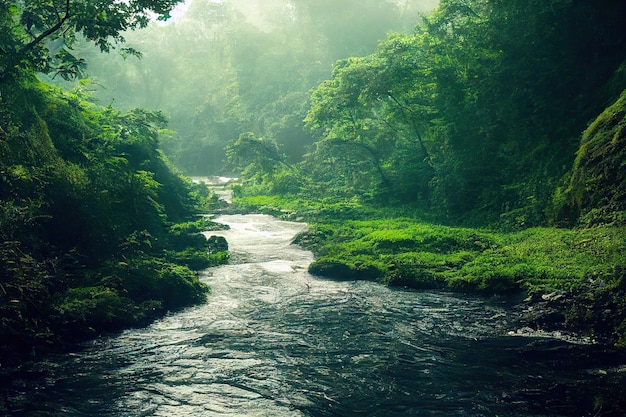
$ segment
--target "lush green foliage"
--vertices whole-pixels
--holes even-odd
[[[233,173],[233,166],[223,167],[224,147],[250,131],[255,137],[277,144],[285,161],[292,163],[300,161],[307,147],[315,140],[302,123],[308,104],[309,90],[329,76],[332,63],[340,58],[371,53],[389,30],[411,31],[421,12],[431,9],[438,0],[421,0],[417,2],[390,0],[319,0],[314,2],[285,0],[229,0],[223,1],[193,0],[185,14],[167,25],[152,25],[142,31],[126,34],[127,44],[143,51],[143,60],[127,59],[116,55],[103,57],[86,47],[75,49],[90,62],[87,72],[94,82],[92,87],[103,104],[113,102],[121,108],[158,108],[167,112],[176,133],[162,143],[166,153],[184,172],[195,175]]]
[[[191,271],[224,262],[229,258],[225,242],[207,240],[201,232],[212,227],[211,221],[196,219],[209,195],[205,186],[196,185],[176,173],[158,148],[159,130],[165,126],[162,114],[138,110],[123,113],[111,108],[101,108],[86,100],[83,93],[67,93],[38,81],[31,75],[24,75],[18,80],[0,85],[0,340],[0,361],[14,354],[24,354],[43,347],[91,336],[100,332],[143,323],[173,309],[202,301],[208,289]]]
[[[0,6],[0,29],[3,33],[0,42],[0,81],[6,81],[18,76],[21,71],[34,70],[44,72],[54,72],[67,80],[81,75],[85,68],[86,64],[83,58],[77,58],[72,50],[76,42],[77,35],[81,35],[87,40],[97,45],[101,51],[108,52],[117,44],[124,42],[123,32],[132,29],[146,27],[154,16],[161,20],[167,19],[172,8],[184,0],[129,0],[125,1],[103,0],[96,2],[88,0],[4,0]],[[125,53],[138,55],[139,52],[131,48],[124,48]]]
[[[626,229],[615,227],[585,229],[532,228],[516,232],[507,232],[437,225],[414,218],[393,216],[392,211],[382,211],[355,203],[335,202],[320,203],[263,196],[239,197],[234,202],[240,209],[259,211],[290,218],[302,218],[313,223],[310,229],[295,240],[312,249],[317,257],[311,268],[312,272],[344,279],[373,279],[386,284],[418,288],[444,288],[460,291],[497,293],[524,290],[531,292],[571,291],[586,286],[588,279],[612,280],[616,268],[626,267]]]
[[[236,191],[238,205],[280,215],[302,217],[312,223],[311,230],[297,240],[314,250],[318,259],[309,267],[312,273],[342,279],[368,279],[391,285],[486,293],[531,293],[531,299],[554,292],[566,294],[565,320],[592,329],[596,336],[614,343],[626,343],[626,308],[623,301],[626,240],[624,225],[624,119],[625,98],[624,56],[626,5],[622,2],[585,3],[572,0],[530,1],[442,0],[434,13],[424,19],[413,34],[390,34],[371,55],[337,61],[331,77],[313,90],[305,122],[318,139],[303,162],[287,167],[258,152],[254,153],[256,166],[271,166],[271,170],[252,169],[241,172],[244,186]],[[572,230],[537,226],[574,224],[597,227]]]
[[[194,301],[201,290],[188,270],[222,262],[228,257],[223,241],[205,241],[196,225],[186,223],[202,191],[175,176],[158,149],[159,137],[168,151],[192,173],[212,172],[225,158],[241,175],[243,186],[235,190],[239,208],[312,220],[312,231],[298,238],[319,256],[310,271],[343,279],[369,279],[393,285],[490,293],[567,291],[578,296],[568,318],[574,322],[604,323],[624,340],[624,154],[624,59],[626,3],[616,0],[589,2],[570,0],[445,0],[409,34],[390,33],[371,54],[374,43],[396,22],[401,9],[381,1],[272,1],[259,15],[245,14],[232,2],[194,1],[181,25],[153,26],[138,41],[161,53],[129,66],[109,59],[98,76],[117,97],[104,95],[106,102],[161,107],[172,114],[178,134],[164,129],[163,114],[141,110],[101,109],[85,102],[85,91],[95,85],[80,81],[74,94],[61,93],[33,82],[24,72],[33,69],[51,70],[48,45],[37,39],[59,24],[69,29],[56,34],[80,31],[106,51],[120,36],[119,29],[134,15],[139,26],[150,5],[172,6],[176,1],[114,2],[123,19],[106,23],[101,14],[69,15],[67,7],[92,3],[78,0],[68,2],[4,2],[1,8],[3,78],[1,107],[2,251],[7,279],[3,287],[7,334],[24,334],[24,345],[60,332],[41,316],[87,328],[110,328],[124,320],[134,323],[187,300]],[[65,49],[56,65],[61,77],[70,78],[82,70],[82,62]],[[584,231],[534,227],[547,224],[601,226]],[[339,58],[326,82],[328,64]],[[93,34],[81,20],[95,22]],[[11,331],[23,316],[22,331]],[[326,14],[331,3],[341,12]],[[181,59],[181,44],[191,53]],[[344,31],[347,24],[363,31]],[[86,57],[90,50],[77,43]]]
[[[265,178],[243,175],[244,179],[267,183],[266,190],[319,197],[341,196],[388,205],[413,205],[417,211],[428,212],[446,223],[519,229],[546,224],[546,209],[557,186],[574,161],[579,135],[596,115],[626,87],[620,66],[624,60],[626,4],[610,0],[597,4],[568,0],[532,1],[443,0],[435,13],[428,15],[412,34],[390,34],[371,55],[337,61],[331,78],[314,89],[305,122],[318,140],[303,162]],[[611,213],[620,213],[619,204],[609,204]],[[616,152],[613,165],[618,166],[624,158]],[[579,154],[578,165],[587,164],[587,157]],[[279,181],[290,185],[285,192]]]
[[[555,222],[576,223],[591,226],[601,224],[626,225],[626,162],[626,89],[620,98],[597,118],[584,133],[573,168],[565,179],[563,186],[558,188],[553,199],[552,218]]]

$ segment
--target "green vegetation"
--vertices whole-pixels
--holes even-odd
[[[342,59],[335,64],[331,78],[314,88],[304,123],[316,140],[301,162],[284,165],[290,160],[264,157],[260,146],[273,138],[265,137],[255,145],[234,142],[232,146],[238,157],[230,161],[246,175],[245,166],[264,167],[242,177],[255,186],[265,183],[267,192],[302,194],[319,199],[328,197],[355,198],[378,205],[409,206],[446,224],[499,228],[513,230],[548,224],[563,224],[572,204],[556,201],[557,207],[550,207],[556,188],[584,189],[574,184],[563,187],[563,179],[574,163],[581,133],[608,104],[612,104],[626,87],[623,67],[625,34],[622,23],[626,13],[624,3],[606,0],[601,6],[573,1],[526,1],[444,0],[435,12],[423,19],[412,34],[390,34],[371,55]],[[595,150],[593,143],[603,139],[592,139],[579,153],[580,173],[589,171],[586,165],[606,161],[596,169],[595,179],[606,169],[619,176],[622,158],[619,140]],[[619,192],[605,207],[619,219]],[[597,184],[612,194],[612,180]],[[575,202],[576,194],[565,197]]]
[[[605,110],[585,131],[572,169],[565,178],[563,186],[557,188],[552,202],[553,218],[565,224],[580,224],[588,227],[600,224],[611,225],[626,225],[626,150],[626,135],[624,131],[626,124],[626,90],[624,90],[619,99]],[[626,70],[626,65],[620,68],[618,75]]]
[[[165,20],[169,18],[171,9],[184,0],[131,0],[106,4],[97,4],[89,0],[7,0],[0,5],[0,26],[3,31],[0,37],[0,81],[9,82],[23,75],[23,71],[37,71],[45,73],[54,73],[67,81],[81,76],[86,66],[85,60],[76,56],[74,49],[79,38],[96,45],[101,52],[109,52],[125,42],[124,31],[146,27],[152,19]],[[121,51],[124,55],[141,56],[140,52],[132,48],[122,46]]]
[[[36,347],[84,338],[101,332],[144,323],[170,310],[202,301],[208,289],[191,271],[226,262],[228,258],[227,245],[206,239],[201,232],[216,227],[210,221],[196,217],[207,208],[208,192],[175,172],[158,149],[158,131],[165,121],[160,114],[136,110],[126,113],[96,106],[75,94],[67,93],[26,77],[20,84],[3,88],[0,112],[3,122],[0,144],[0,276],[0,309],[2,320],[3,355],[30,351]]]
[[[159,137],[166,124],[164,114],[138,109],[125,112],[95,105],[81,83],[75,91],[68,92],[41,82],[35,76],[35,70],[59,73],[63,68],[50,66],[55,62],[48,47],[52,41],[70,42],[78,31],[105,50],[113,46],[108,40],[120,41],[119,30],[144,24],[150,11],[165,13],[176,1],[135,1],[118,3],[117,19],[109,20],[85,1],[26,2],[3,2],[0,8],[1,49],[0,64],[0,244],[0,365],[108,331],[146,323],[168,311],[204,301],[208,289],[192,271],[225,262],[228,258],[227,245],[217,238],[207,240],[201,233],[217,226],[200,216],[215,199],[204,186],[196,185],[178,173],[159,150]]]
[[[337,61],[331,78],[314,89],[305,122],[317,139],[301,162],[293,164],[266,152],[265,140],[234,142],[229,150],[230,162],[241,167],[243,186],[234,191],[238,207],[309,220],[311,229],[296,240],[314,251],[318,259],[309,267],[312,273],[338,279],[365,279],[398,286],[491,294],[523,294],[531,304],[548,300],[559,309],[563,326],[590,334],[607,343],[626,345],[625,269],[626,257],[624,126],[626,117],[624,33],[625,4],[609,0],[599,5],[570,1],[528,1],[443,0],[434,13],[426,17],[412,34],[390,34],[373,54]]]
[[[243,184],[235,189],[237,209],[309,220],[312,229],[297,239],[318,255],[311,272],[340,279],[368,279],[395,286],[493,294],[527,292],[531,300],[552,293],[564,294],[564,320],[572,327],[581,326],[610,343],[626,344],[626,311],[624,125],[626,118],[625,2],[617,0],[586,2],[571,0],[444,0],[410,32],[420,12],[407,2],[373,0],[248,2],[259,6],[254,14],[236,2],[195,0],[183,20],[164,26],[152,25],[135,37],[123,31],[148,25],[152,12],[164,19],[179,0],[113,2],[108,12],[100,11],[91,0],[13,1],[0,4],[0,314],[4,353],[74,339],[147,321],[169,309],[201,301],[207,290],[191,271],[227,261],[227,244],[218,238],[205,239],[201,232],[212,226],[197,218],[202,204],[217,203],[216,196],[178,175],[160,148],[190,174],[236,172]],[[112,51],[126,37],[155,53],[141,62],[94,56],[93,50]],[[64,83],[65,91],[38,81],[34,73]],[[167,129],[165,113],[135,107],[158,107],[170,113],[175,131]],[[82,79],[87,69],[83,55],[93,62],[92,80]],[[132,46],[119,49],[123,58],[140,55]]]
[[[587,286],[590,279],[609,281],[615,278],[616,268],[623,267],[626,256],[626,227],[601,227],[589,229],[533,228],[515,232],[500,232],[492,230],[438,225],[414,218],[392,216],[382,210],[353,203],[348,211],[345,203],[328,203],[323,210],[317,202],[309,205],[306,201],[262,196],[241,196],[234,201],[237,207],[246,211],[255,211],[278,215],[293,219],[300,217],[312,223],[310,229],[297,237],[296,242],[313,250],[317,260],[309,267],[312,273],[336,278],[375,280],[385,284],[418,288],[434,288],[468,292],[484,292],[490,294],[523,290],[541,293],[578,290]]]
[[[299,162],[307,148],[315,139],[303,123],[310,95],[309,91],[330,75],[331,66],[337,59],[371,53],[388,31],[411,31],[420,14],[432,9],[438,0],[401,1],[397,0],[245,0],[195,0],[187,2],[188,10],[184,15],[164,25],[152,25],[144,30],[124,34],[128,44],[142,50],[142,60],[112,54],[104,56],[81,42],[74,49],[90,62],[84,73],[93,81],[90,87],[101,104],[113,103],[124,110],[138,107],[163,110],[169,116],[171,129],[177,133],[161,141],[163,149],[175,165],[190,175],[219,175],[236,172],[236,168],[224,165],[225,147],[248,133],[279,146],[289,162]]]
[[[303,219],[310,223],[309,230],[296,237],[295,242],[312,250],[317,257],[308,270],[313,274],[339,280],[372,280],[387,285],[418,289],[432,289],[488,295],[524,293],[531,300],[549,294],[567,294],[568,305],[563,306],[569,329],[587,332],[608,343],[626,344],[626,306],[623,301],[626,296],[626,227],[564,228],[540,227],[508,232],[483,229],[438,225],[413,217],[399,216],[388,209],[340,201],[310,202],[302,199],[277,196],[242,195],[235,199],[236,210],[262,212],[290,219]]]

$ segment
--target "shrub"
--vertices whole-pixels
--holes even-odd
[[[103,286],[94,286],[71,289],[66,293],[57,309],[61,315],[62,320],[69,331],[80,334],[84,337],[96,332],[96,329],[112,331],[120,328],[134,325],[143,318],[142,312],[133,301],[111,288]]]

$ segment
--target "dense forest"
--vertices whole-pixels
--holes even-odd
[[[618,100],[625,83],[623,60],[624,31],[619,23],[624,11],[619,1],[606,0],[596,4],[562,1],[535,3],[480,1],[446,1],[433,12],[433,2],[345,1],[333,6],[317,1],[315,6],[293,1],[257,3],[197,1],[190,2],[184,14],[173,22],[128,35],[128,44],[147,53],[143,59],[99,55],[85,45],[78,47],[89,59],[88,79],[72,88],[93,90],[97,101],[127,109],[138,107],[163,110],[171,119],[169,135],[161,143],[169,158],[187,174],[198,175],[234,173],[264,181],[280,192],[281,184],[311,193],[316,186],[325,194],[389,202],[395,206],[410,205],[448,224],[489,225],[513,229],[549,224],[560,225],[607,223],[601,209],[582,219],[564,177],[573,165],[582,132],[605,108]],[[608,211],[618,214],[619,204]]]
[[[198,175],[236,173],[239,167],[224,164],[226,144],[249,132],[277,143],[290,162],[298,162],[315,138],[303,125],[311,89],[329,77],[333,63],[340,58],[371,53],[390,30],[410,32],[421,15],[434,7],[436,0],[414,2],[369,0],[317,1],[229,1],[195,0],[187,3],[183,13],[171,21],[125,35],[127,45],[142,52],[142,58],[117,54],[102,55],[91,44],[79,43],[74,48],[90,62],[84,73],[86,80],[82,86],[66,83],[67,89],[90,89],[99,103],[125,109],[137,107],[162,110],[168,115],[173,136],[164,138],[161,145],[172,161],[187,174]]]
[[[83,62],[67,50],[53,56],[48,43],[61,40],[69,44],[75,32],[81,32],[105,50],[112,47],[108,39],[119,37],[118,31],[136,22],[141,27],[144,11],[164,12],[170,6],[156,7],[154,2],[137,3],[137,9],[119,9],[119,21],[112,22],[92,13],[90,2],[63,2],[3,2],[0,8],[1,46],[0,67],[0,313],[0,362],[3,366],[16,358],[37,356],[43,351],[112,330],[145,323],[169,310],[203,301],[208,288],[198,280],[193,271],[226,261],[228,254],[222,242],[209,242],[200,232],[212,226],[200,216],[210,203],[208,190],[181,176],[159,149],[159,132],[167,122],[162,114],[138,109],[125,112],[95,105],[86,94],[67,92],[38,80],[36,72],[56,74],[69,79],[77,76]],[[57,20],[64,11],[68,22]]]
[[[286,209],[314,224],[298,241],[315,251],[318,259],[310,266],[311,273],[343,279],[369,279],[392,285],[485,293],[525,293],[536,310],[525,317],[532,328],[556,327],[589,334],[597,340],[621,344],[626,340],[625,269],[624,107],[626,80],[625,31],[622,24],[626,11],[622,2],[536,1],[449,1],[421,20],[412,33],[390,33],[371,54],[336,61],[331,78],[313,88],[303,125],[315,139],[300,162],[292,163],[274,138],[249,132],[227,146],[227,160],[240,167],[244,186],[236,189],[240,206],[283,215]]]
[[[610,217],[624,209],[618,194],[610,203],[604,196],[597,198],[613,206],[590,213],[590,207],[577,206],[572,184],[563,184],[578,151],[578,170],[588,148],[584,144],[579,152],[581,132],[607,107],[618,100],[624,87],[624,55],[623,4],[606,1],[600,5],[566,1],[542,2],[446,1],[411,34],[392,34],[369,56],[340,60],[334,67],[332,77],[314,89],[305,121],[317,140],[301,164],[287,167],[272,156],[276,163],[253,171],[257,177],[275,177],[266,181],[279,190],[282,183],[303,189],[314,187],[345,196],[369,197],[372,202],[390,202],[396,206],[408,204],[451,224],[484,225],[518,228],[549,224],[600,223],[621,224],[624,219]],[[262,157],[260,149],[255,156],[248,139],[242,138],[232,145],[237,160],[244,155]],[[588,164],[585,175],[595,178],[595,164]],[[612,146],[610,152],[619,152],[619,146]],[[578,209],[589,215],[578,217]],[[564,192],[554,194],[559,186]]]
[[[202,301],[207,290],[192,271],[228,260],[223,242],[208,242],[199,232],[212,226],[197,216],[208,208],[209,192],[180,175],[237,175],[242,183],[235,188],[237,210],[262,210],[283,215],[287,209],[311,222],[311,230],[298,238],[319,256],[310,272],[338,278],[371,279],[390,285],[487,293],[530,293],[529,300],[560,300],[547,307],[559,309],[559,320],[574,329],[584,326],[607,343],[626,344],[626,218],[624,126],[626,107],[626,5],[622,1],[530,0],[355,1],[241,1],[179,0],[110,2],[105,10],[86,0],[36,2],[15,0],[0,5],[0,161],[1,307],[3,354],[32,347],[146,322],[167,310]],[[179,4],[180,17],[171,11]]]

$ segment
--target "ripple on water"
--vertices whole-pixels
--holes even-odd
[[[604,358],[586,346],[573,345],[551,338],[508,337],[512,321],[504,302],[440,293],[399,291],[368,282],[335,282],[316,279],[305,271],[313,255],[290,244],[292,237],[307,226],[259,215],[218,217],[232,229],[216,232],[226,237],[237,261],[202,273],[200,278],[213,288],[207,304],[172,314],[143,329],[136,329],[85,344],[84,350],[35,366],[18,377],[6,395],[15,405],[12,416],[45,417],[57,415],[119,417],[152,416],[182,417],[265,416],[458,416],[570,416],[594,413],[594,400],[617,397],[620,387],[626,386],[623,357]],[[608,417],[626,409],[614,401],[601,409]],[[584,364],[581,358],[594,358],[593,363]]]

